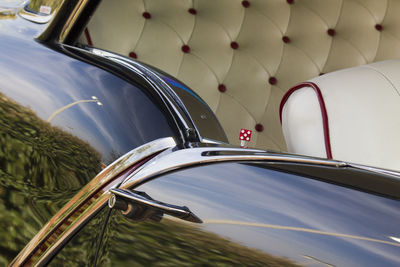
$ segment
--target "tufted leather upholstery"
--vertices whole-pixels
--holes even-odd
[[[221,122],[232,144],[239,144],[238,135],[241,128],[252,129],[254,133],[250,146],[278,150],[286,150],[278,114],[279,103],[285,92],[297,83],[330,71],[400,56],[400,1],[394,0],[188,0],[103,0],[87,27],[94,46],[116,52],[123,55],[135,57],[139,60],[155,66],[180,79],[197,92],[210,106]],[[84,34],[80,40],[87,43]]]
[[[391,169],[400,170],[400,84],[400,58],[351,68],[334,72],[312,79],[310,83],[298,86],[288,92],[288,97],[282,111],[282,124],[289,151],[296,153],[314,156],[326,157],[327,145],[331,147],[332,158]],[[324,129],[320,103],[316,93],[319,88],[322,95],[327,115],[327,121],[329,129]],[[324,138],[329,134],[329,139]]]

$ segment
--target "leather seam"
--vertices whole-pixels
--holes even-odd
[[[392,82],[391,79],[382,72],[376,68],[373,68],[375,67],[364,65],[366,66],[362,66],[362,67],[370,69],[381,75],[391,86],[398,95],[400,96],[400,92],[399,91],[396,87]]]
[[[93,46],[93,44],[88,28],[86,27],[84,31],[85,35],[86,38],[89,46]]]
[[[297,85],[291,88],[283,97],[280,104],[279,113],[281,125],[282,123],[282,114],[283,108],[285,104],[290,96],[292,94],[296,91],[305,87],[310,87],[313,89],[317,96],[320,108],[322,119],[324,135],[325,146],[326,154],[328,159],[332,159],[332,153],[330,139],[329,129],[328,116],[327,114],[325,102],[322,95],[320,88],[315,83],[311,82],[305,82]]]

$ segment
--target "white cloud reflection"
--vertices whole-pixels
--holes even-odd
[[[224,164],[199,168],[204,170],[195,172],[188,170],[172,174],[144,185],[139,188],[158,200],[179,205],[186,205],[203,220],[231,220],[281,225],[313,229],[327,232],[361,236],[390,242],[389,235],[394,236],[400,232],[399,220],[400,222],[400,206],[398,202],[345,188],[309,179],[305,179],[275,172],[266,172],[265,169],[236,164]],[[373,266],[383,261],[389,264],[400,265],[400,247],[343,237],[322,236],[317,234],[271,229],[226,225],[205,225],[208,229],[276,255],[289,256],[294,260],[301,262],[301,255],[309,255],[340,266],[368,265]]]

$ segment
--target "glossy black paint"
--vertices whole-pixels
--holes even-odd
[[[47,120],[55,111],[77,100],[90,100],[92,96],[96,96],[103,105],[98,107],[95,103],[81,103],[61,112],[53,119],[51,123],[89,143],[102,154],[102,160],[109,162],[115,159],[115,155],[121,155],[138,146],[160,137],[169,136],[179,136],[178,131],[171,118],[165,115],[165,108],[155,99],[149,97],[144,84],[133,85],[103,70],[52,50],[33,40],[33,34],[27,36],[25,31],[21,35],[17,30],[32,31],[32,23],[19,19],[13,23],[4,23],[5,27],[16,24],[5,32],[1,32],[1,43],[2,59],[0,63],[0,91],[7,97],[31,109],[43,120]]]
[[[390,237],[399,237],[400,202],[360,191],[296,175],[270,169],[271,163],[227,163],[202,166],[174,172],[149,181],[135,189],[145,192],[156,200],[178,205],[186,206],[205,222],[201,225],[183,223],[166,216],[159,224],[148,222],[137,223],[123,217],[119,211],[115,211],[111,217],[100,264],[111,260],[121,266],[155,264],[160,261],[167,266],[184,262],[188,265],[215,265],[219,264],[265,266],[267,262],[286,266],[294,264],[300,265],[367,266],[398,266],[400,262],[400,244]]]
[[[175,136],[177,140],[182,140],[180,131],[174,119],[159,100],[148,92],[148,85],[142,82],[128,82],[104,70],[54,50],[33,39],[43,31],[45,26],[32,23],[17,16],[0,18],[0,143],[0,229],[0,238],[5,241],[0,246],[0,265],[6,265],[14,257],[56,212],[106,165],[136,147],[160,137]],[[102,105],[92,100],[92,96],[96,96]],[[75,102],[81,100],[90,100],[91,102]],[[46,122],[55,114],[51,122]]]
[[[51,261],[55,265],[65,264],[90,265],[95,261],[95,255],[99,255],[98,266],[115,265],[122,266],[159,264],[176,266],[181,264],[192,265],[283,265],[396,266],[400,264],[400,243],[390,237],[399,238],[399,222],[398,181],[371,173],[337,168],[312,168],[303,165],[255,162],[214,164],[177,171],[154,179],[136,188],[147,193],[157,200],[177,205],[187,206],[205,222],[199,227],[166,217],[161,223],[149,222],[133,222],[127,219],[117,210],[113,210],[108,220],[106,207]],[[186,141],[182,126],[163,99],[144,81],[116,64],[70,46],[57,43],[61,29],[77,1],[66,2],[50,27],[33,24],[14,16],[0,22],[0,237],[4,241],[0,245],[0,265],[6,265],[43,225],[56,212],[106,165],[133,148],[163,136],[173,136],[182,143]],[[206,124],[208,118],[215,118],[210,110],[206,113],[195,113],[207,106],[185,86],[159,71],[159,73],[185,103],[195,125],[211,139],[215,129],[220,137],[224,133],[216,120]],[[73,44],[98,1],[92,1],[71,31],[65,43]],[[95,95],[103,105],[99,107],[95,101],[78,103],[62,111],[63,107],[80,100],[89,100]],[[185,146],[205,146],[194,143]],[[105,224],[104,239],[100,239]],[[47,122],[58,111],[53,120]]]

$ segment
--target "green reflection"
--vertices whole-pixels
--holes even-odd
[[[95,255],[96,249],[100,240],[99,236],[103,227],[106,216],[109,211],[108,207],[105,207],[74,237],[67,244],[52,260],[49,264],[49,266],[67,266],[71,267],[78,266],[94,266]]]
[[[106,245],[100,253],[100,257],[98,266],[224,266],[228,265],[245,266],[299,266],[288,260],[272,256],[256,249],[250,248],[209,232],[203,230],[198,226],[194,224],[183,223],[173,220],[164,219],[159,223],[147,221],[138,223],[128,220],[118,211],[114,211],[113,215],[106,233],[104,241]]]
[[[18,104],[0,93],[0,240],[0,265],[5,265],[19,252],[50,218],[73,196],[100,171],[101,158],[99,153],[88,144],[76,137],[53,126],[37,117],[33,111]]]
[[[52,12],[50,13],[53,13],[56,8],[58,8],[63,1],[64,0],[31,0],[28,6],[28,8],[37,12],[41,11],[40,10],[40,7],[43,6],[51,7]]]

